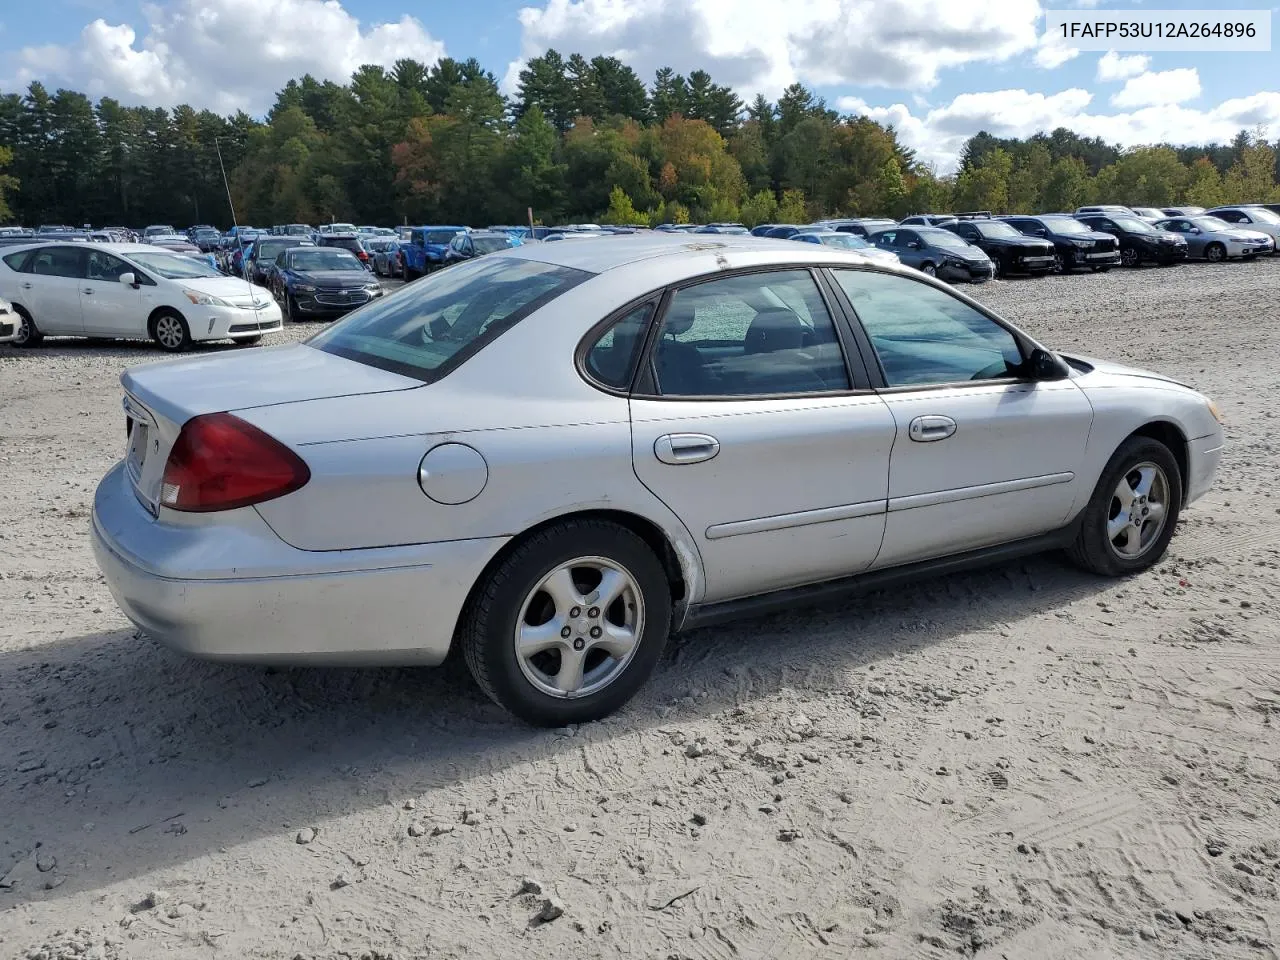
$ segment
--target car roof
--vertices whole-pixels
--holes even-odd
[[[532,260],[598,274],[647,261],[670,258],[672,278],[689,275],[689,269],[676,267],[677,259],[706,261],[708,270],[775,264],[791,264],[799,261],[866,264],[874,261],[858,253],[814,244],[801,246],[792,240],[756,237],[738,234],[691,235],[644,232],[635,234],[604,236],[591,243],[550,243],[528,244],[490,255]]]

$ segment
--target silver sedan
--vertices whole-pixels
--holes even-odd
[[[1144,571],[1164,554],[1181,511],[1210,488],[1224,439],[1211,401],[1165,376],[1055,352],[967,297],[916,271],[825,246],[748,237],[647,234],[582,243],[530,244],[445,269],[359,310],[303,343],[136,367],[122,375],[128,448],[97,488],[91,529],[95,556],[122,610],[152,637],[198,657],[240,661],[436,664],[457,644],[482,690],[525,721],[554,725],[598,719],[625,704],[654,668],[670,633],[745,613],[806,605],[821,596],[1048,549],[1065,548],[1077,564],[1105,576]]]
[[[1248,258],[1275,253],[1275,241],[1267,234],[1237,227],[1211,215],[1202,215],[1191,217],[1174,217],[1159,221],[1154,224],[1157,228],[1176,233],[1186,239],[1189,257],[1206,259],[1216,263],[1232,258]]]

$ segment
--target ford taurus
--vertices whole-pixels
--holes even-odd
[[[1224,440],[1215,406],[1201,394],[1164,376],[1087,358],[1061,356],[980,305],[919,272],[824,246],[750,238],[649,234],[570,244],[529,244],[445,269],[358,310],[304,343],[139,366],[122,375],[128,448],[97,488],[91,530],[96,558],[121,608],[148,634],[193,656],[238,661],[438,664],[456,644],[485,693],[528,722],[557,725],[602,717],[628,701],[653,669],[670,632],[744,613],[804,604],[827,594],[1057,547],[1100,576],[1136,575],[1163,556],[1182,509],[1208,490]]]

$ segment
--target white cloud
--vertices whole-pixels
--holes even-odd
[[[1128,80],[1120,91],[1111,98],[1111,105],[1122,108],[1135,108],[1182,103],[1200,96],[1201,86],[1196,68],[1180,68],[1166,71],[1143,73]]]
[[[1228,142],[1242,129],[1263,125],[1272,128],[1280,126],[1280,91],[1266,91],[1224,101],[1205,110],[1168,103],[1112,113],[1090,112],[1094,97],[1087,91],[1075,88],[1053,94],[1014,89],[959,95],[949,103],[917,114],[901,102],[888,106],[872,106],[857,97],[843,97],[835,104],[843,111],[865,115],[895,127],[903,143],[915,150],[922,160],[935,164],[942,173],[954,170],[963,143],[982,129],[998,137],[1024,137],[1062,127],[1126,147],[1153,143],[1196,144]]]
[[[545,0],[544,6],[523,8],[519,14],[522,31],[521,61],[553,47],[564,53],[617,55],[648,81],[657,67],[670,66],[680,72],[705,68],[718,83],[728,84],[747,98],[759,91],[774,97],[788,84],[798,81],[813,85],[854,84],[916,90],[933,87],[941,70],[979,62],[1001,62],[1037,47],[1040,10],[1037,0],[1002,0],[1001,4],[961,3],[950,0],[718,0]],[[518,60],[509,66],[503,88],[512,93],[521,67]]]
[[[1079,56],[1080,50],[1067,45],[1059,38],[1045,33],[1041,38],[1033,59],[1035,64],[1042,69],[1054,69]]]
[[[100,18],[86,25],[74,44],[23,48],[13,58],[0,86],[21,89],[34,80],[56,83],[86,92],[92,97],[111,96],[128,103],[170,106],[183,102],[224,112],[241,109],[260,114],[272,105],[276,91],[288,80],[309,73],[318,78],[345,82],[355,68],[367,62],[389,66],[401,56],[432,63],[444,54],[443,44],[432,38],[420,21],[410,16],[364,28],[337,0],[172,0],[164,5],[144,4],[141,9],[147,22],[143,36],[130,24],[110,24]]]
[[[1150,56],[1139,54],[1121,56],[1115,51],[1108,51],[1098,60],[1096,79],[1101,82],[1111,82],[1137,76],[1147,71],[1150,64]]]

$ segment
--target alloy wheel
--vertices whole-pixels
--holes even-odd
[[[1210,245],[1206,250],[1206,258],[1211,262],[1220,262],[1225,259],[1226,255],[1225,248],[1216,243]]]
[[[1121,260],[1124,266],[1129,267],[1136,267],[1139,262],[1139,257],[1135,248],[1126,248],[1121,251]]]
[[[181,320],[171,315],[163,315],[157,319],[155,325],[156,337],[166,349],[175,350],[182,345],[184,338],[184,333]]]
[[[30,339],[31,335],[31,321],[25,316],[20,315],[17,336],[14,342],[14,346],[25,346]]]
[[[927,275],[936,277],[937,273],[935,266],[933,264],[927,263],[921,267],[922,272]]]
[[[561,563],[548,572],[526,597],[520,608],[513,640],[517,662],[525,678],[538,690],[553,697],[568,699],[588,696],[608,686],[624,672],[639,644],[644,628],[644,597],[634,575],[617,561],[592,555]]]
[[[1137,559],[1147,552],[1159,538],[1165,526],[1169,510],[1169,481],[1163,469],[1152,462],[1142,462],[1134,466],[1122,476],[1112,496],[1108,514],[1106,534],[1111,548],[1118,557],[1127,560]]]

